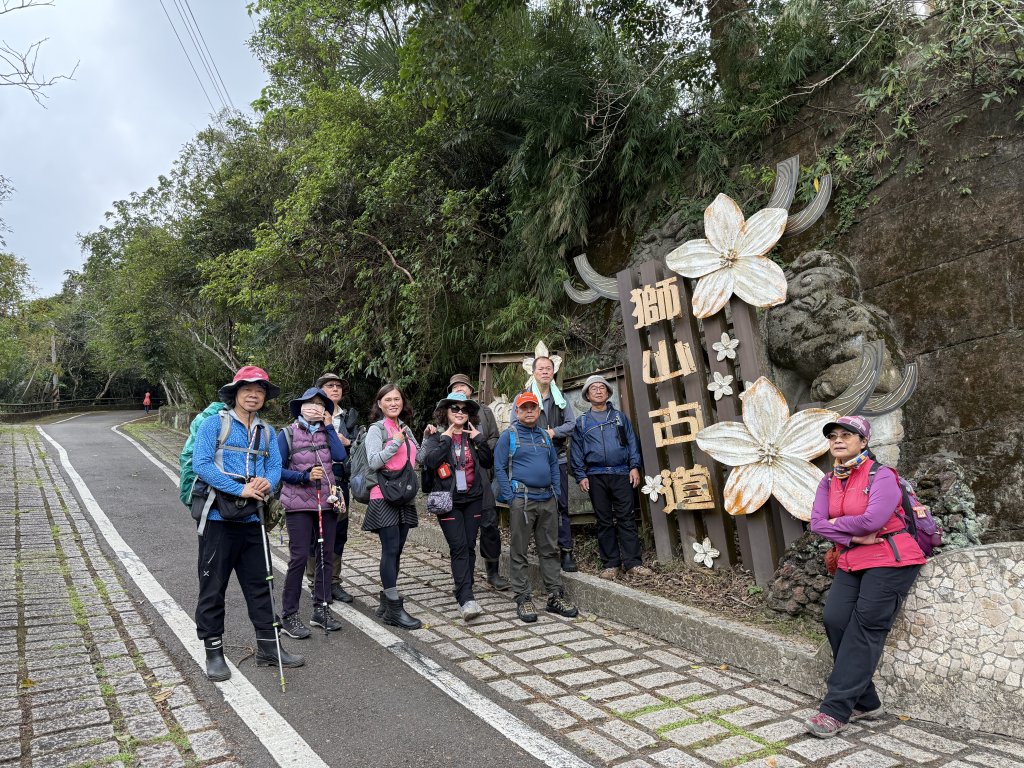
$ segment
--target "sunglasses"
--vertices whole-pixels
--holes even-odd
[[[454,413],[468,413],[469,411],[468,407],[463,405],[450,405],[449,410]]]

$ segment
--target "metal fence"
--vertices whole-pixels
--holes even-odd
[[[96,398],[65,400],[59,402],[43,401],[20,403],[0,403],[0,423],[10,423],[33,419],[49,414],[65,412],[96,410],[107,410],[136,408],[141,409],[139,398]]]

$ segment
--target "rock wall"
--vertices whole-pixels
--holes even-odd
[[[924,566],[891,633],[876,680],[884,701],[905,714],[951,725],[1024,737],[1024,724],[1019,717],[1024,705],[1024,543],[1003,543],[944,553]]]
[[[960,457],[979,506],[990,515],[986,541],[1019,540],[1024,536],[1024,420],[1024,293],[1024,124],[1014,117],[1024,106],[1024,95],[981,112],[978,94],[965,93],[920,113],[918,139],[892,175],[875,189],[876,201],[831,248],[847,256],[856,267],[865,300],[888,312],[907,359],[918,362],[922,382],[903,412],[906,438],[901,450],[901,468],[910,467],[934,454],[945,453]],[[835,135],[834,115],[857,102],[850,93],[832,95],[811,106],[766,151],[766,163],[798,153],[811,158]],[[784,241],[783,258],[788,260],[811,248],[836,219],[834,205],[829,219],[793,241]]]

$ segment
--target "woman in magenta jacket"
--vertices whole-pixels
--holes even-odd
[[[906,530],[901,508],[902,495],[895,472],[880,464],[871,476],[875,460],[868,447],[870,423],[861,416],[845,416],[823,427],[836,465],[820,482],[811,513],[810,530],[832,541],[839,553],[838,567],[824,607],[824,624],[835,662],[819,712],[808,720],[808,733],[827,739],[842,731],[850,721],[878,718],[884,711],[872,680],[897,611],[926,559],[914,537]]]

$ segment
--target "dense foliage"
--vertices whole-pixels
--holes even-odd
[[[55,300],[24,301],[24,274],[13,259],[0,263],[0,332],[14,340],[0,356],[4,398],[25,390],[33,366],[48,374],[49,332],[58,334],[63,385],[91,395],[113,381],[125,386],[159,385],[164,398],[177,402],[204,400],[243,361],[266,366],[287,392],[297,391],[328,367],[351,377],[363,399],[382,380],[398,381],[424,406],[455,370],[475,371],[480,352],[530,349],[538,338],[568,351],[570,373],[617,360],[608,305],[581,308],[566,300],[561,285],[573,257],[584,250],[607,275],[626,265],[637,236],[671,209],[699,212],[711,194],[725,189],[750,205],[766,192],[776,157],[760,157],[763,140],[833,81],[854,84],[863,110],[819,157],[808,158],[804,194],[826,169],[837,176],[841,228],[867,198],[895,144],[913,138],[915,115],[950,93],[969,91],[982,109],[1014,95],[1024,75],[1024,13],[1014,0],[967,0],[936,4],[925,18],[901,0],[718,0],[600,0],[593,3],[429,0],[396,6],[377,0],[259,0],[250,7],[258,26],[250,44],[271,78],[252,120],[225,114],[194,139],[155,187],[115,204],[105,224],[82,239],[85,263]]]

